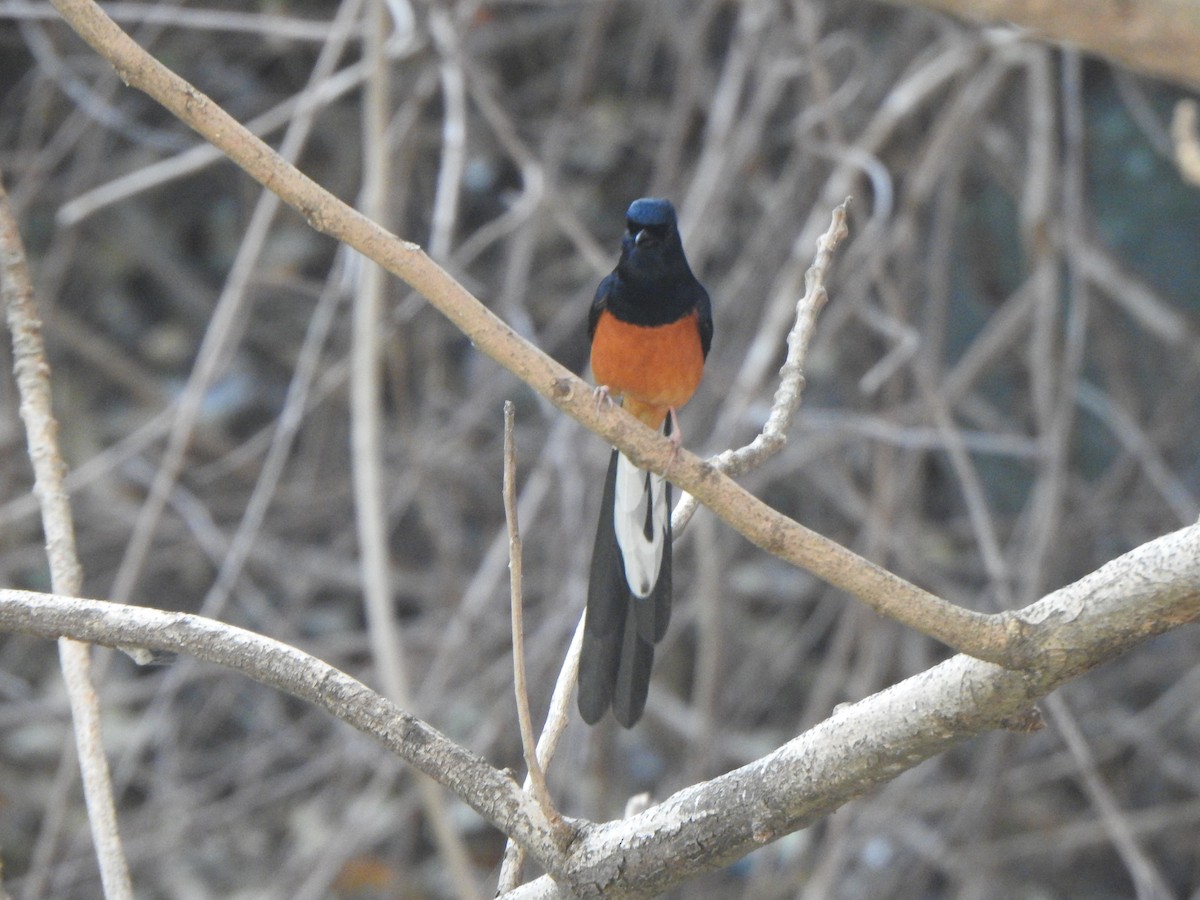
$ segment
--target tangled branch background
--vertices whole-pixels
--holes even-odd
[[[368,2],[280,4],[265,16],[236,3],[126,7],[121,22],[148,48],[340,196],[376,210],[389,229],[420,244],[519,331],[577,372],[586,360],[585,312],[596,282],[611,267],[627,201],[652,192],[676,199],[690,260],[713,296],[717,332],[703,387],[683,415],[688,448],[708,454],[744,443],[763,424],[796,297],[830,207],[853,193],[852,225],[806,367],[805,403],[786,450],[743,482],[771,505],[936,593],[981,612],[1015,607],[1200,514],[1197,193],[1173,168],[1170,123],[1182,91],[1074,54],[927,13],[854,3],[546,3],[415,7],[382,32]],[[369,682],[377,682],[362,602],[350,449],[351,307],[363,268],[286,208],[263,223],[258,188],[115,75],[43,6],[0,7],[0,165],[32,250],[88,595],[208,614],[295,644]],[[1198,888],[1197,635],[1185,628],[1058,693],[1037,736],[989,735],[913,770],[876,794],[688,889],[688,897],[1123,896],[1152,883],[1184,896]],[[383,329],[386,536],[413,711],[496,764],[522,765],[512,692],[501,464],[501,404],[517,401],[528,674],[534,712],[543,709],[581,607],[605,447],[481,356],[419,298],[388,282]],[[411,774],[376,745],[303,704],[189,659],[147,670],[111,655],[101,687],[125,840],[136,885],[149,896],[445,896],[452,889]],[[561,810],[599,820],[619,815],[633,793],[664,794],[758,756],[845,703],[934,664],[947,652],[755,549],[700,511],[677,544],[678,611],[659,658],[645,723],[632,733],[573,726],[547,779]],[[46,643],[10,637],[0,643],[0,842],[7,889],[19,896],[95,897],[97,875],[70,761],[66,698]],[[3,384],[0,584],[46,590],[44,551],[11,382]],[[455,805],[449,811],[482,887],[503,846],[495,832]],[[389,60],[386,89],[367,92],[371,41]],[[169,489],[161,516],[145,506],[155,480]]]

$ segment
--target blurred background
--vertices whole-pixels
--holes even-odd
[[[1015,608],[1200,515],[1199,193],[1172,166],[1169,122],[1185,91],[1001,28],[979,28],[919,10],[851,0],[616,0],[440,3],[208,0],[107,5],[137,40],[341,198],[379,211],[388,229],[421,245],[491,308],[564,365],[582,372],[587,360],[586,312],[597,282],[614,264],[628,202],[648,194],[675,200],[690,261],[714,300],[715,336],[703,386],[681,416],[688,448],[706,454],[745,444],[764,423],[797,297],[832,207],[851,194],[850,223],[807,363],[804,402],[785,450],[742,482],[774,507],[947,599],[984,612]],[[378,687],[363,605],[350,446],[351,320],[363,266],[289,210],[265,211],[263,191],[142,94],[129,89],[40,2],[0,2],[0,169],[23,225],[43,314],[88,595],[210,615],[292,643]],[[989,734],[924,764],[814,826],[688,885],[681,898],[1065,898],[1200,897],[1200,633],[1184,627],[1063,689],[1043,707],[1049,727],[1035,735]],[[500,489],[502,402],[517,402],[529,678],[538,726],[583,602],[607,447],[492,363],[400,282],[388,280],[379,327],[390,587],[415,713],[497,765],[522,769],[511,678],[506,547]],[[100,650],[98,675],[124,836],[139,898],[440,898],[460,895],[463,875],[491,897],[502,839],[452,798],[445,807],[468,862],[455,881],[406,767],[361,735],[301,702],[188,658],[150,669]],[[944,659],[948,651],[756,549],[701,509],[676,544],[676,603],[642,723],[633,731],[572,721],[549,780],[563,813],[599,820],[620,816],[631,794],[659,797],[759,757],[830,713]],[[67,705],[50,643],[0,637],[0,851],[12,897],[93,898],[101,893],[72,755]],[[47,590],[49,583],[14,386],[0,382],[0,585]],[[157,478],[167,500],[160,513],[145,503]],[[366,178],[365,159],[385,160],[381,177]]]

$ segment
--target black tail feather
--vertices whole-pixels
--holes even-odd
[[[613,714],[618,723],[627,728],[633,727],[640,718],[644,709],[647,697],[654,652],[654,645],[640,637],[635,621],[630,617],[626,622],[612,701]]]
[[[618,723],[630,728],[640,719],[647,697],[654,645],[665,634],[670,612],[671,590],[671,536],[668,528],[658,580],[647,598],[637,599],[629,588],[614,525],[615,485],[618,453],[614,449],[606,478],[590,574],[586,617],[580,662],[578,706],[585,723],[595,724],[611,706]],[[668,485],[666,506],[670,509],[670,489]]]
[[[668,521],[661,566],[658,579],[650,595],[646,598],[636,598],[630,593],[630,601],[636,611],[638,635],[644,640],[652,644],[659,642],[665,635],[669,623],[672,594],[672,532]],[[668,511],[672,509],[672,487],[668,482],[665,486],[666,507]],[[620,584],[627,586],[622,569]]]

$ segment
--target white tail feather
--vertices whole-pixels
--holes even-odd
[[[615,480],[614,517],[615,533],[624,563],[626,578],[632,593],[640,598],[648,597],[657,582],[662,562],[670,511],[667,507],[666,482],[662,476],[640,470],[619,453]],[[646,535],[647,503],[652,503],[652,526],[650,539]]]

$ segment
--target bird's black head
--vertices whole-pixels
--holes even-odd
[[[640,230],[645,228],[658,229],[664,229],[676,225],[676,213],[672,204],[669,200],[658,198],[642,198],[632,202],[627,212],[627,220],[630,231]]]
[[[670,201],[658,198],[644,198],[633,201],[627,212],[627,230],[622,242],[622,252],[618,270],[624,278],[642,281],[679,277],[683,273],[691,274],[683,250],[678,230],[675,210]]]

